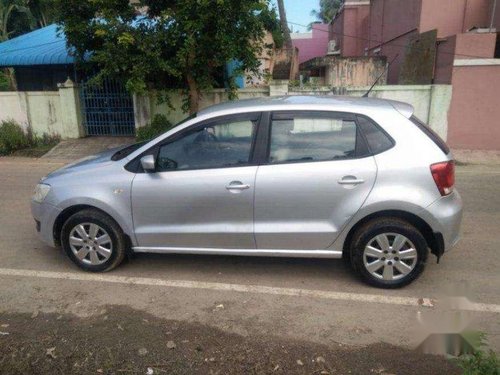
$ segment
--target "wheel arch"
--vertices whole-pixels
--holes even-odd
[[[351,227],[344,241],[343,248],[343,257],[348,256],[350,252],[350,246],[354,235],[358,228],[359,228],[366,223],[374,219],[391,217],[405,220],[417,228],[423,235],[430,249],[432,254],[436,255],[439,258],[442,254],[444,250],[444,245],[443,238],[441,233],[435,233],[427,222],[415,214],[406,211],[398,210],[384,210],[372,213],[359,220],[355,225]]]
[[[88,204],[76,204],[66,208],[60,212],[56,219],[54,223],[53,230],[53,235],[54,241],[57,246],[61,246],[61,236],[62,228],[64,224],[70,217],[76,213],[86,209],[92,209],[98,211],[107,216],[111,218],[122,230],[128,244],[130,245],[132,244],[131,239],[129,235],[124,229],[120,222],[107,212],[98,207]]]

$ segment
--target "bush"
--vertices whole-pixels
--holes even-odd
[[[0,91],[9,91],[10,89],[9,79],[8,78],[6,73],[0,69]]]
[[[457,360],[457,364],[462,368],[464,375],[500,375],[500,360],[494,351],[485,349],[486,345],[486,338],[484,334],[480,332],[479,337],[479,346],[472,354],[460,356]]]
[[[171,129],[173,126],[164,115],[158,114],[154,116],[153,121],[149,124],[143,127],[138,128],[136,131],[136,135],[137,141],[146,141],[154,138]]]
[[[13,120],[7,120],[0,123],[0,155],[8,155],[19,150],[30,148],[39,148],[41,152],[36,152],[32,155],[37,156],[46,152],[55,145],[60,142],[60,136],[56,134],[49,134],[45,133],[40,137],[36,136],[30,127],[28,128],[27,132],[24,132],[21,126]]]
[[[30,142],[27,135],[23,130],[20,125],[13,120],[7,120],[0,123],[0,155],[6,155],[20,149],[26,148],[30,146]]]

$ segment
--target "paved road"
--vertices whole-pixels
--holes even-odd
[[[470,312],[471,328],[487,331],[493,348],[500,349],[500,250],[500,226],[500,167],[470,166],[458,168],[457,185],[465,201],[465,212],[462,240],[456,248],[445,256],[439,265],[432,261],[418,281],[401,290],[385,291],[365,286],[352,276],[342,261],[202,256],[158,255],[141,255],[111,273],[100,275],[81,273],[60,251],[46,247],[37,238],[29,209],[29,201],[33,186],[38,179],[62,164],[43,160],[0,158],[0,312],[14,312],[31,313],[35,311],[69,313],[85,316],[96,314],[108,305],[123,305],[161,317],[187,322],[198,322],[234,333],[249,335],[269,334],[331,345],[336,344],[363,345],[382,341],[407,347],[415,347],[426,334],[417,321],[417,313],[422,312],[424,321],[430,315],[442,316],[443,297],[458,289],[465,292],[475,304]],[[429,302],[427,298],[437,300],[434,307],[419,306]]]

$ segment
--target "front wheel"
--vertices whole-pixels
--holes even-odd
[[[427,242],[420,232],[411,224],[401,219],[395,218],[379,218],[371,221],[362,226],[354,235],[350,250],[352,266],[366,283],[381,288],[398,288],[409,284],[417,278],[423,272],[428,252]]]
[[[123,232],[117,223],[107,215],[97,210],[91,209],[87,209],[76,213],[69,218],[63,225],[61,235],[62,245],[69,258],[77,265],[81,268],[87,271],[96,272],[108,271],[119,265],[125,257],[126,251],[126,242]]]

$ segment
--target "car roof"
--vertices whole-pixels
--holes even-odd
[[[305,95],[301,96],[291,95],[288,96],[264,97],[249,99],[230,101],[208,107],[203,109],[198,112],[198,116],[208,116],[215,115],[226,112],[259,111],[286,110],[303,110],[310,106],[314,110],[344,111],[363,112],[367,110],[383,109],[388,110],[396,110],[408,118],[412,116],[414,109],[410,104],[392,100],[373,98],[325,95],[319,96]]]

